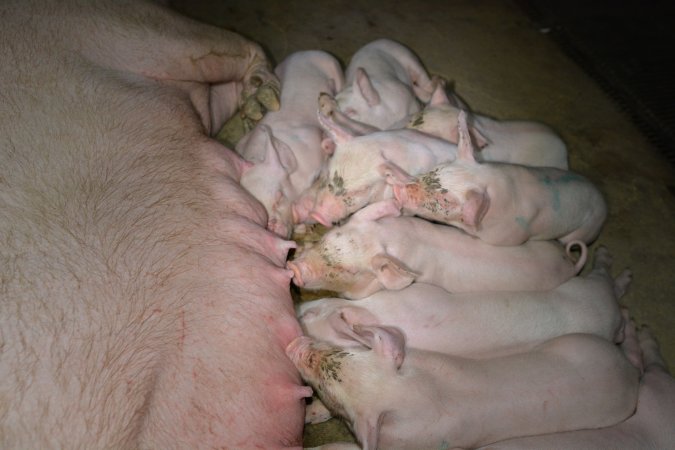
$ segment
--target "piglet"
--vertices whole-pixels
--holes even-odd
[[[541,123],[531,121],[509,120],[500,121],[478,114],[472,114],[469,126],[469,131],[479,149],[476,157],[484,161],[496,161],[542,167],[555,167],[561,169],[568,169],[567,148],[562,139],[549,127]],[[406,126],[447,140],[457,145],[459,137],[457,123],[458,115],[462,109],[467,109],[454,98],[449,98],[443,83],[438,83],[430,101],[423,110],[412,115]]]
[[[431,98],[436,82],[430,78],[419,59],[409,48],[389,39],[378,39],[364,46],[353,55],[346,71],[346,86],[336,97],[342,111],[355,120],[383,129],[388,129],[400,123],[403,125],[407,116],[421,109],[420,101],[426,103]]]
[[[237,144],[236,149],[246,160],[255,163],[241,175],[241,184],[264,205],[268,213],[268,229],[285,238],[289,238],[299,213],[293,211],[292,203],[307,191],[317,178],[332,150],[322,146],[324,138],[317,116],[319,93],[333,93],[342,88],[344,82],[342,70],[338,61],[327,52],[311,50],[292,53],[274,70],[281,82],[281,108],[277,111],[268,113],[254,129]]]
[[[541,450],[617,449],[648,450],[672,449],[675,441],[675,379],[668,371],[667,366],[660,354],[657,343],[647,328],[643,328],[637,332],[644,370],[639,387],[637,409],[634,415],[619,424],[610,427],[588,430],[581,430],[506,440],[482,448],[481,450]]]
[[[607,208],[601,193],[589,180],[576,173],[554,168],[539,168],[520,165],[489,162],[479,163],[474,156],[474,149],[468,131],[465,112],[460,112],[458,120],[460,133],[457,160],[451,163],[441,165],[413,180],[398,173],[387,180],[394,185],[394,194],[401,204],[405,212],[458,227],[488,243],[495,245],[518,245],[529,240],[541,240],[558,239],[564,244],[579,240],[590,244],[598,235],[606,218]]]
[[[363,449],[410,449],[471,448],[514,437],[610,426],[624,420],[634,412],[637,399],[639,370],[631,365],[618,347],[599,337],[585,334],[570,334],[550,340],[526,352],[482,360],[469,359],[446,354],[405,347],[405,337],[396,327],[353,326],[354,336],[362,346],[345,348],[302,336],[292,341],[286,349],[288,356],[328,409],[346,420]]]
[[[365,134],[342,122],[338,123],[333,115],[318,114],[319,121],[335,145],[334,154],[329,160],[326,168],[314,193],[315,201],[310,215],[318,222],[328,227],[370,203],[393,197],[393,192],[386,179],[400,173],[397,177],[423,173],[442,163],[455,161],[458,147],[444,140],[413,130],[406,129],[374,132]]]
[[[570,249],[576,243],[571,243],[565,248],[555,241],[531,241],[519,246],[508,247],[492,246],[456,228],[413,217],[397,217],[401,211],[394,198],[369,205],[355,213],[346,224],[329,230],[316,244],[306,246],[286,266],[294,272],[293,283],[306,289],[325,289],[335,291],[345,298],[362,298],[382,289],[399,290],[415,281],[435,284],[451,292],[547,290],[557,287],[580,271],[586,261],[586,246],[580,242],[581,256],[576,263],[571,260]]]
[[[618,302],[630,283],[630,272],[626,269],[615,280],[611,275],[610,270],[612,259],[605,247],[601,247],[596,251],[593,270],[584,277],[574,277],[553,290],[542,291],[486,292],[449,293],[440,287],[423,283],[414,283],[404,289],[395,291],[384,290],[357,301],[335,298],[326,298],[298,304],[297,314],[305,334],[334,345],[347,346],[354,343],[353,325],[385,325],[396,326],[402,330],[410,347],[474,358],[487,358],[529,349],[549,339],[571,333],[590,333],[615,342],[622,338],[623,324]]]

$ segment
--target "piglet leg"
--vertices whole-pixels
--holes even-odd
[[[93,4],[85,6],[89,14],[80,14],[88,19],[72,26],[78,28],[94,27],[90,34],[98,38],[84,45],[83,51],[87,57],[102,66],[125,72],[135,73],[153,79],[176,84],[188,92],[208,132],[217,129],[239,106],[252,120],[259,120],[266,109],[278,110],[279,84],[261,47],[245,38],[229,31],[190,20],[166,8],[159,10],[149,2],[136,2],[134,8],[126,8],[121,4],[107,11],[105,17],[95,17],[102,12]],[[107,27],[95,27],[104,18],[111,25]],[[156,20],[142,20],[156,14]],[[128,18],[130,10],[136,17]]]

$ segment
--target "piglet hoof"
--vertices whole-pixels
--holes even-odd
[[[600,246],[595,250],[594,261],[594,268],[599,268],[597,269],[603,268],[609,272],[612,266],[613,258],[605,246]]]
[[[630,318],[629,313],[627,308],[621,308],[621,311],[624,322],[623,332],[624,338],[620,345],[623,352],[626,357],[630,362],[634,366],[639,370],[642,375],[643,371],[643,359],[641,347],[637,335],[636,327],[634,321]]]
[[[267,111],[275,111],[279,109],[280,105],[279,96],[280,96],[279,83],[277,79],[269,76],[266,77],[254,75],[252,76],[246,89],[242,97],[242,102],[240,110],[243,120],[249,120],[255,122],[260,121]]]
[[[258,101],[266,110],[271,111],[275,111],[279,110],[280,106],[279,97],[279,92],[278,85],[270,83],[261,85],[256,93],[255,97]]]
[[[660,352],[658,343],[647,326],[642,326],[637,333],[637,337],[642,354],[642,362],[645,369],[649,367],[657,367],[668,373],[667,365]]]
[[[258,64],[256,69],[252,71],[250,78],[246,82],[242,94],[242,99],[243,103],[252,102],[258,103],[260,110],[265,111],[277,111],[280,106],[280,83],[278,79],[272,72],[267,64]]]
[[[337,108],[337,102],[335,98],[326,93],[321,93],[318,100],[320,113],[325,116],[331,116]]]
[[[258,121],[261,120],[264,114],[264,109],[260,103],[253,97],[249,97],[244,103],[241,108],[241,112],[244,118],[250,119],[254,121]]]
[[[241,114],[236,113],[229,119],[225,123],[215,137],[215,139],[230,149],[234,149],[239,140],[251,130],[254,124],[253,122],[245,118]]]
[[[625,269],[619,276],[614,279],[614,290],[617,301],[623,297],[627,291],[630,284],[632,280],[632,273],[629,269]]]

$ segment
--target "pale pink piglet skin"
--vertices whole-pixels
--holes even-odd
[[[611,258],[606,249],[602,248],[596,252],[593,269],[588,275],[574,277],[554,289],[543,291],[508,291],[449,293],[445,289],[429,284],[416,282],[400,290],[382,290],[358,301],[338,298],[325,298],[299,304],[296,310],[305,335],[336,345],[346,346],[355,344],[353,325],[374,325],[395,326],[403,331],[410,347],[472,358],[488,358],[528,350],[547,340],[570,333],[590,333],[618,343],[623,337],[623,322],[619,307],[619,300],[626,291],[630,282],[630,271],[624,270],[615,280],[611,273]]]
[[[362,346],[346,347],[335,346],[303,336],[292,341],[285,350],[321,400],[329,409],[345,419],[363,448],[411,449],[447,447],[451,441],[454,448],[473,448],[513,437],[615,425],[633,414],[637,400],[639,372],[615,345],[600,337],[584,334],[570,334],[547,341],[526,352],[482,360],[471,359],[406,347],[404,334],[394,326],[354,326],[355,337]]]

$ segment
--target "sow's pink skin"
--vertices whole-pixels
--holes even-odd
[[[634,415],[614,426],[598,429],[574,431],[507,440],[484,447],[480,450],[528,450],[617,449],[652,450],[672,448],[675,440],[675,379],[668,371],[667,366],[659,353],[658,346],[648,329],[644,328],[637,333],[644,371],[639,385],[637,409]]]
[[[410,285],[413,281],[434,284],[452,292],[544,290],[553,289],[568,280],[580,271],[586,261],[586,246],[580,242],[581,255],[576,264],[570,257],[570,248],[578,244],[569,244],[566,249],[559,243],[552,241],[531,241],[519,246],[503,247],[490,245],[456,228],[413,217],[397,217],[401,210],[394,199],[373,203],[358,211],[342,226],[331,229],[316,244],[302,248],[286,266],[294,272],[293,282],[298,286],[310,290],[325,289],[334,291],[347,298],[362,298],[383,289],[398,290]]]
[[[355,120],[382,129],[389,129],[398,124],[404,125],[407,117],[421,109],[421,102],[428,102],[438,81],[432,81],[417,56],[405,46],[388,39],[379,39],[364,46],[353,55],[346,71],[346,87],[338,93],[336,98],[340,108],[346,115]]]
[[[408,346],[420,349],[474,358],[487,358],[527,350],[552,338],[571,333],[590,333],[612,341],[623,339],[623,324],[618,302],[630,283],[630,271],[623,271],[615,280],[611,275],[611,257],[603,246],[596,251],[593,270],[585,277],[574,277],[553,290],[535,291],[451,293],[431,284],[414,283],[404,289],[395,291],[383,290],[360,300],[347,300],[339,298],[325,298],[297,305],[297,314],[304,332],[308,336],[340,346],[349,346],[355,343],[353,327],[357,325],[373,325],[396,326],[405,334]]]
[[[606,218],[607,209],[603,196],[589,180],[573,172],[552,168],[537,168],[520,165],[491,162],[479,163],[474,157],[474,150],[466,123],[466,116],[463,111],[459,116],[459,134],[458,157],[454,162],[441,165],[415,179],[399,174],[398,178],[390,177],[388,181],[394,185],[394,194],[406,213],[456,226],[492,245],[518,245],[529,240],[542,240],[557,239],[566,244],[573,241],[592,242],[598,235]]]
[[[336,121],[337,116],[320,113],[319,118],[321,124],[335,145],[334,154],[329,160],[326,168],[315,191],[315,203],[310,215],[313,219],[328,227],[370,203],[393,197],[392,191],[386,180],[396,174],[421,174],[442,163],[454,161],[457,154],[457,147],[441,139],[413,130],[406,129],[374,132],[364,135],[342,121]]]
[[[332,345],[304,336],[297,338],[285,349],[303,377],[330,411],[346,420],[363,449],[404,449],[473,448],[514,437],[611,426],[633,415],[637,400],[639,370],[629,363],[621,349],[604,339],[587,334],[570,334],[547,341],[527,352],[494,358],[478,360],[405,347],[405,337],[398,328],[379,326],[354,326],[354,334],[361,346],[346,348]]]
[[[509,120],[501,121],[477,114],[471,114],[469,131],[479,150],[476,154],[476,158],[485,161],[496,161],[542,167],[553,167],[566,170],[568,166],[566,145],[562,140],[550,127],[538,122]],[[458,104],[455,98],[451,100],[446,93],[444,83],[438,82],[430,101],[423,110],[411,116],[406,126],[447,140],[457,145],[459,138],[457,123],[458,115],[462,109],[467,109],[465,105]]]
[[[274,107],[278,85],[259,46],[235,34],[192,21],[149,2],[67,1],[5,1],[2,6],[0,85],[4,94],[0,107],[0,278],[2,282],[0,368],[0,447],[7,449],[46,448],[301,448],[305,395],[310,395],[283,349],[301,333],[289,293],[290,272],[282,266],[292,245],[265,230],[266,210],[237,183],[244,160],[209,137],[241,103],[271,94],[267,106]]]
[[[252,131],[238,143],[236,149],[246,160],[255,163],[252,168],[245,170],[241,177],[241,184],[265,206],[268,214],[268,228],[285,239],[291,236],[294,223],[305,219],[292,209],[292,205],[316,180],[332,150],[322,145],[323,131],[317,119],[318,99],[321,92],[333,95],[344,86],[343,74],[339,62],[326,52],[312,50],[292,53],[275,70],[281,82],[281,108],[277,111],[269,112]]]

